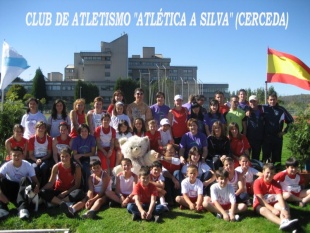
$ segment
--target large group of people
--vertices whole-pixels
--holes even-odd
[[[283,137],[294,118],[277,103],[277,93],[271,93],[268,97],[268,105],[260,105],[256,96],[252,94],[247,100],[247,93],[243,88],[226,103],[223,92],[217,91],[209,102],[208,109],[204,107],[205,99],[204,95],[190,95],[187,103],[183,104],[183,96],[178,94],[174,98],[174,107],[165,106],[165,96],[163,92],[156,93],[156,103],[150,107],[143,101],[144,91],[140,87],[134,90],[134,103],[126,104],[122,90],[115,91],[107,111],[103,109],[104,100],[100,97],[94,98],[94,109],[86,112],[84,99],[77,99],[73,104],[73,109],[68,113],[64,100],[56,100],[53,105],[51,115],[48,119],[38,110],[38,101],[34,98],[29,99],[27,113],[22,117],[21,124],[14,125],[12,137],[8,138],[5,145],[7,151],[6,162],[0,167],[0,218],[9,215],[7,204],[11,201],[17,206],[21,220],[29,218],[29,203],[26,195],[22,195],[27,185],[32,184],[34,192],[51,205],[59,206],[67,216],[74,217],[83,207],[87,210],[82,216],[86,218],[94,218],[102,205],[108,202],[110,206],[118,206],[126,207],[133,220],[142,219],[158,221],[160,213],[169,210],[169,206],[179,204],[181,209],[186,208],[198,211],[208,210],[226,221],[236,221],[240,219],[239,213],[244,212],[251,204],[252,196],[254,210],[271,221],[280,225],[281,230],[293,225],[297,220],[291,220],[288,206],[285,201],[298,202],[300,206],[305,206],[310,200],[310,190],[301,189],[302,180],[297,172],[298,162],[291,157],[286,163],[287,171],[276,175],[272,163],[281,162]],[[153,162],[151,167],[142,167],[138,175],[133,173],[131,159],[123,157],[118,139],[132,136],[149,137],[149,148],[159,153],[158,161]],[[266,162],[261,172],[250,166],[254,160]],[[113,177],[112,169],[120,164],[123,171]],[[91,156],[98,156],[92,161]]]

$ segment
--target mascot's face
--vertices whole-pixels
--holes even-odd
[[[134,158],[140,158],[144,156],[148,149],[149,145],[149,141],[148,137],[143,137],[133,136],[129,138],[121,147],[125,157],[129,157],[127,156]]]

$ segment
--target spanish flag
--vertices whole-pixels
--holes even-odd
[[[295,56],[268,48],[268,55],[267,78],[267,82],[278,82],[282,83],[291,84],[310,91],[310,68]]]

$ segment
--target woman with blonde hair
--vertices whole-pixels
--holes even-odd
[[[75,102],[73,104],[73,111],[72,109],[70,113],[71,127],[71,131],[69,135],[72,138],[74,138],[78,136],[77,129],[78,131],[79,125],[80,125],[86,122],[85,115],[85,100],[82,98],[75,100]]]

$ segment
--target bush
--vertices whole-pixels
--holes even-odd
[[[5,140],[9,138],[12,134],[13,126],[16,124],[21,122],[22,117],[25,112],[24,107],[24,105],[22,101],[6,101],[3,106],[3,111],[0,111],[0,130],[1,134],[0,141],[1,154],[3,158],[4,152],[4,148]]]
[[[288,135],[289,139],[288,149],[292,152],[292,156],[296,158],[299,162],[301,167],[301,169],[303,169],[306,163],[310,161],[310,123],[309,121],[310,117],[310,113],[308,112],[303,112],[305,113],[301,113],[297,116],[295,121],[290,128]]]

